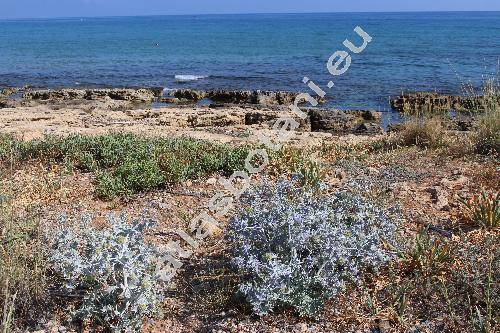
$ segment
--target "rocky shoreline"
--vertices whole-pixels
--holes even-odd
[[[291,112],[290,108],[299,92],[271,91],[199,90],[185,89],[171,90],[167,91],[160,87],[156,88],[66,89],[36,89],[25,87],[23,88],[5,88],[0,91],[0,106],[2,122],[0,129],[4,129],[17,126],[21,119],[36,121],[51,119],[49,123],[61,124],[70,128],[76,124],[86,129],[107,126],[116,130],[115,121],[126,123],[126,127],[156,129],[169,128],[177,131],[198,130],[224,132],[234,132],[236,128],[247,131],[270,130],[277,119],[281,117],[291,117],[299,123],[298,131],[312,133],[373,135],[383,133],[382,122],[382,113],[372,110],[340,110],[331,108],[302,106],[301,108],[307,115],[306,119],[301,119]],[[484,102],[481,97],[470,98],[421,92],[404,94],[391,100],[391,105],[394,110],[405,113],[419,113],[422,109],[436,113],[451,110],[474,110]],[[474,117],[466,116],[458,116],[448,123],[451,130],[469,131],[473,125]],[[397,128],[392,123],[389,129]],[[320,103],[326,102],[321,98]]]
[[[62,89],[58,90],[29,90],[23,93],[23,98],[27,100],[40,100],[44,101],[51,100],[98,100],[108,98],[114,100],[141,102],[151,102],[158,96],[158,92],[152,89]]]
[[[169,97],[163,99],[164,101],[177,104],[186,103],[188,104],[197,102],[203,99],[208,99],[216,103],[246,104],[271,105],[291,105],[300,93],[283,91],[265,91],[257,90],[253,91],[245,90],[241,91],[231,90],[210,90],[206,91],[187,89],[176,89],[168,92]],[[319,103],[323,103],[327,100],[323,99],[318,100]]]
[[[60,89],[34,89],[27,86],[22,88],[10,87],[0,89],[0,107],[4,107],[10,100],[10,95],[21,94],[24,101],[55,101],[84,100],[91,101],[107,99],[118,101],[127,101],[137,103],[147,103],[158,102],[179,105],[189,105],[196,104],[203,100],[216,104],[262,105],[269,106],[283,105],[287,106],[293,104],[300,92],[281,91],[243,90],[210,90],[178,89],[166,90],[162,87],[146,88],[117,88],[89,89],[66,88]],[[394,111],[414,113],[425,110],[426,111],[439,112],[452,110],[461,111],[477,111],[486,102],[500,103],[500,96],[496,96],[490,101],[485,101],[484,96],[462,96],[443,94],[436,92],[409,92],[390,98],[390,106]],[[314,96],[320,104],[325,103],[327,99]]]
[[[418,112],[445,112],[451,110],[455,110],[461,112],[474,112],[481,111],[485,103],[490,102],[500,104],[500,96],[497,96],[490,101],[486,101],[483,96],[472,96],[472,97],[441,94],[434,92],[416,92],[414,93],[405,93],[397,97],[391,98],[390,103],[391,107],[399,112],[417,113]]]
[[[250,127],[254,129],[270,129],[279,117],[292,117],[300,124],[298,130],[304,132],[322,132],[336,134],[377,134],[383,132],[381,125],[381,113],[371,110],[342,110],[323,108],[301,108],[308,116],[304,119],[297,117],[289,108],[299,93],[278,91],[228,91],[224,90],[202,91],[188,89],[168,91],[169,97],[163,97],[163,88],[152,89],[67,89],[51,90],[11,89],[3,90],[0,100],[0,109],[4,110],[3,115],[19,112],[34,115],[41,112],[45,115],[36,119],[52,118],[58,119],[64,123],[66,119],[61,111],[68,110],[68,115],[75,110],[84,110],[87,115],[101,114],[101,118],[120,118],[119,112],[123,112],[135,122],[142,122],[161,127],[203,129],[214,127],[230,128],[235,126]],[[209,102],[201,106],[197,103],[205,98]],[[3,127],[9,126],[10,122],[5,120]],[[50,116],[56,110],[58,115]],[[155,101],[159,106],[153,107]]]

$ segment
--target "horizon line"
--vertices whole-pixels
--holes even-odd
[[[251,12],[245,13],[241,12],[227,13],[215,13],[181,14],[154,14],[132,15],[107,15],[85,16],[66,16],[44,17],[0,17],[0,21],[45,20],[77,19],[88,19],[111,18],[123,18],[146,17],[186,16],[209,16],[242,15],[281,15],[302,14],[306,15],[315,14],[380,14],[385,13],[389,14],[406,13],[495,13],[500,12],[499,10],[445,10],[441,11],[423,10],[404,10],[400,11],[339,11],[335,12],[329,11],[305,12]]]

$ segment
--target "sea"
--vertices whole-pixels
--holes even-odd
[[[410,13],[341,13],[295,14],[207,15],[80,18],[0,20],[0,86],[30,86],[42,88],[81,87],[163,87],[167,89],[185,88],[204,89],[310,91],[302,79],[307,77],[327,92],[327,106],[343,109],[374,109],[390,112],[389,98],[405,91],[433,91],[456,94],[461,93],[464,83],[479,88],[485,77],[498,75],[500,56],[500,12],[416,12]],[[326,68],[327,60],[336,51],[346,49],[342,42],[347,38],[357,45],[362,39],[353,31],[358,25],[373,38],[363,52],[352,55],[352,65],[344,75],[333,77]],[[326,87],[331,79],[335,84],[330,90]]]

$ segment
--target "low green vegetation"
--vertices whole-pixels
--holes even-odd
[[[470,221],[475,225],[480,227],[492,229],[500,227],[500,193],[497,193],[496,196],[483,190],[480,195],[475,195],[469,201],[461,200],[464,207],[465,218]]]
[[[287,175],[297,175],[301,177],[301,181],[304,185],[313,187],[319,184],[321,180],[325,177],[324,171],[319,163],[311,159],[311,153],[312,152],[290,146],[284,146],[277,151],[270,151],[270,162],[267,171],[270,176],[277,178]]]
[[[73,135],[66,137],[47,136],[43,139],[26,142],[19,141],[7,136],[0,137],[0,160],[6,161],[10,158],[19,162],[37,160],[48,163],[63,163],[70,167],[86,172],[93,172],[96,176],[95,185],[97,194],[104,199],[112,199],[117,196],[134,194],[143,191],[148,191],[179,183],[188,179],[195,179],[211,173],[218,172],[229,174],[236,170],[244,170],[244,161],[248,153],[247,149],[243,147],[235,147],[198,140],[183,139],[144,138],[131,134],[113,134],[94,137],[87,137],[79,135]]]
[[[490,333],[495,332],[499,322],[498,313],[499,305],[499,288],[495,283],[499,277],[500,253],[498,249],[498,233],[481,231],[481,240],[475,239],[480,234],[476,233],[460,233],[449,239],[430,234],[426,228],[417,237],[413,246],[408,249],[398,264],[399,269],[394,270],[389,274],[396,280],[389,284],[385,291],[394,296],[392,302],[393,310],[403,328],[415,317],[424,318],[440,315],[445,317],[442,331]]]
[[[424,277],[441,276],[449,272],[453,259],[451,253],[450,244],[445,240],[433,237],[429,233],[429,229],[425,228],[416,235],[414,246],[408,249],[403,255],[402,266],[408,273],[417,274]]]

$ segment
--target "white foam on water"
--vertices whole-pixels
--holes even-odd
[[[167,88],[163,88],[162,95],[163,96],[168,96],[168,94],[171,90],[172,91],[176,89]]]
[[[203,79],[208,78],[208,76],[187,75],[175,75],[175,80],[178,82],[186,82],[195,81]]]

